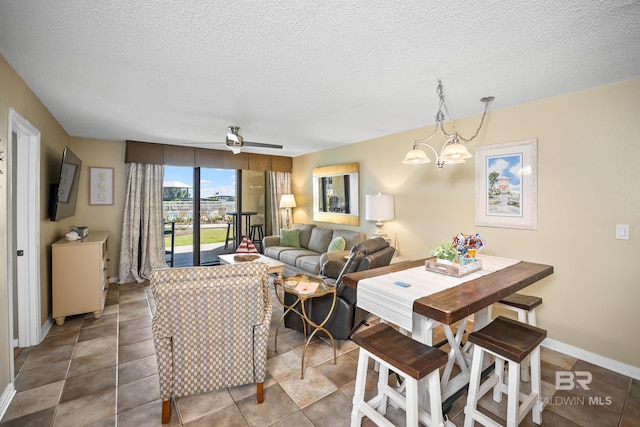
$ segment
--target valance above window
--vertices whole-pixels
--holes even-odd
[[[227,150],[219,150],[172,145],[126,140],[126,146],[125,163],[141,163],[210,168],[284,172],[292,172],[292,157],[245,153],[234,154]]]

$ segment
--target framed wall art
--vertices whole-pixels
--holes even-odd
[[[477,147],[475,151],[476,160],[475,169],[475,225],[480,226],[537,230],[537,139]]]
[[[113,168],[101,167],[89,167],[89,179],[90,177],[89,186],[90,191],[89,198],[89,205],[113,205]]]

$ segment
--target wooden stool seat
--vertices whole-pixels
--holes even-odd
[[[469,335],[469,341],[495,353],[499,356],[519,363],[523,360],[543,341],[546,336],[546,331],[505,317],[500,316],[485,327]]]
[[[406,336],[384,323],[380,323],[354,334],[352,339],[360,348],[351,422],[352,427],[360,425],[364,414],[378,425],[391,425],[383,416],[386,412],[387,401],[388,397],[407,412],[407,426],[417,426],[419,421],[428,426],[443,426],[442,406],[440,390],[439,368],[447,363],[448,355],[439,349],[425,345]],[[378,395],[368,402],[364,402],[364,395],[369,357],[379,363]],[[430,414],[418,407],[418,382],[424,378],[428,383]],[[389,369],[405,378],[406,397],[388,385]]]
[[[516,293],[508,296],[500,300],[499,303],[512,307],[528,311],[530,311],[534,309],[538,306],[542,304],[542,298],[535,296],[524,295]]]
[[[541,424],[541,417],[543,406],[541,395],[540,352],[540,345],[548,333],[544,330],[512,319],[500,316],[484,328],[469,335],[469,342],[474,343],[473,355],[467,404],[465,408],[465,427],[473,426],[475,420],[486,426],[500,426],[496,422],[477,410],[477,404],[481,397],[493,388],[493,401],[500,402],[503,394],[508,394],[507,415],[507,426],[517,426],[529,411],[533,410],[533,421],[537,424]],[[520,375],[521,363],[531,354],[530,368],[531,372],[531,393],[527,395],[520,394]],[[484,357],[485,353],[493,355],[495,359],[495,371],[480,385]],[[508,382],[504,381],[504,362],[508,361]]]

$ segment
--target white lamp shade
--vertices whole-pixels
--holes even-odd
[[[279,207],[282,208],[292,208],[297,207],[295,199],[293,194],[283,194],[281,198]]]
[[[392,195],[384,194],[377,194],[375,195],[366,195],[365,202],[365,210],[366,220],[381,221],[388,221],[394,219],[394,198]]]
[[[447,163],[462,163],[466,159],[473,157],[468,151],[465,146],[458,142],[453,142],[446,145],[440,158]]]
[[[401,163],[408,164],[426,164],[432,161],[427,157],[425,152],[422,149],[414,148],[408,152],[404,159]]]

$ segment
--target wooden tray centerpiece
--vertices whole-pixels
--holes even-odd
[[[458,263],[440,263],[436,257],[430,257],[425,262],[425,266],[426,270],[443,274],[452,275],[450,276],[460,277],[482,269],[482,261],[477,259],[471,262],[462,265]]]
[[[425,260],[425,266],[426,270],[458,277],[477,271],[482,269],[482,261],[475,258],[477,252],[486,244],[479,234],[467,235],[460,233],[454,237],[452,242],[443,242],[431,252],[432,257]]]

